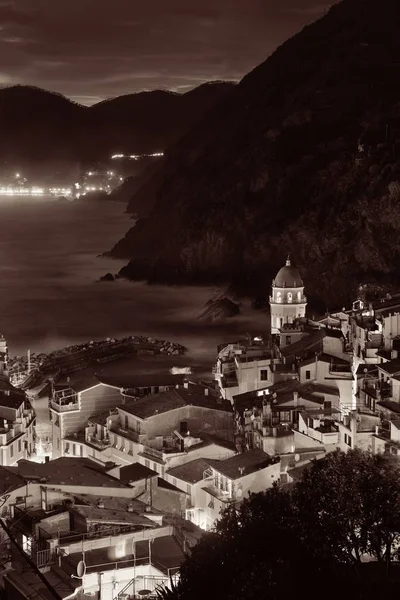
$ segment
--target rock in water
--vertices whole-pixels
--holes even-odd
[[[100,281],[115,281],[115,278],[113,274],[109,273],[108,273],[101,277],[100,276]]]
[[[224,297],[216,300],[209,300],[206,304],[203,310],[200,314],[198,318],[203,321],[217,321],[228,318],[231,318],[240,314],[240,310],[239,306],[228,298]]]

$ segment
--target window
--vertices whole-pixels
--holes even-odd
[[[136,421],[136,431],[139,435],[141,430],[140,423],[139,421]]]
[[[188,430],[188,425],[187,421],[184,421],[180,422],[180,432],[182,435],[186,435]]]
[[[290,411],[282,411],[281,410],[280,415],[281,422],[290,422],[290,415],[291,415]]]
[[[293,297],[292,292],[288,292],[287,295],[287,301],[288,303],[292,303],[293,299]]]
[[[305,375],[306,379],[309,380],[311,379],[311,372],[310,370],[306,370]]]
[[[298,292],[297,295],[298,302],[301,302],[302,298],[301,292]]]
[[[150,468],[150,461],[146,459],[145,460],[145,466],[148,468]]]
[[[352,441],[351,436],[345,433],[344,435],[344,439],[345,443],[346,444],[351,447]]]
[[[286,336],[286,344],[289,345],[291,344],[291,336]]]
[[[324,415],[331,415],[332,413],[332,402],[330,401],[324,401]]]
[[[281,292],[277,292],[276,295],[276,301],[279,303],[283,302],[282,301],[282,296]]]
[[[13,444],[11,444],[10,449],[10,457],[13,458],[14,453],[14,449]]]
[[[190,494],[191,492],[191,485],[189,484],[187,484],[187,493]]]
[[[18,453],[21,453],[22,449],[22,444],[21,440],[18,440]]]
[[[127,429],[128,429],[129,425],[129,422],[128,417],[129,416],[125,415],[125,421],[124,428]]]
[[[263,381],[267,381],[269,377],[268,370],[269,369],[261,369],[260,372],[260,380]]]
[[[154,392],[155,394],[159,393],[159,386],[155,386],[154,388]]]
[[[77,445],[73,444],[73,455],[76,456],[76,446]],[[58,444],[59,447],[59,444],[58,442]],[[59,439],[58,441],[59,442]],[[60,447],[57,448],[60,449],[58,448]]]

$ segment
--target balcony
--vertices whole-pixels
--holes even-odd
[[[99,436],[93,434],[89,434],[87,433],[85,437],[85,441],[92,446],[100,450],[103,450],[109,447],[110,447],[111,443],[110,439],[107,437],[102,438]]]
[[[139,433],[135,431],[129,429],[125,429],[116,424],[113,424],[109,426],[109,431],[114,433],[124,438],[134,442],[137,443],[139,442]]]

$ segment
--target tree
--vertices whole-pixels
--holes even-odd
[[[305,471],[301,480],[291,489],[277,485],[263,493],[250,495],[237,507],[231,505],[224,511],[213,532],[206,533],[182,565],[180,582],[165,598],[172,600],[260,600],[266,599],[284,600],[298,596],[302,584],[309,600],[324,593],[324,598],[358,599],[389,598],[393,592],[389,565],[397,556],[400,540],[400,469],[398,463],[384,457],[355,450],[347,453],[335,452],[313,463]],[[366,556],[375,560],[373,564],[364,562]]]
[[[398,463],[380,455],[374,455],[358,450],[352,450],[347,453],[335,452],[327,455],[325,459],[314,462],[311,468],[306,471],[294,490],[293,501],[296,506],[301,524],[303,540],[308,544],[318,545],[319,551],[327,559],[343,564],[359,564],[365,561],[366,555],[374,560],[390,562],[398,551],[400,540],[400,467]]]

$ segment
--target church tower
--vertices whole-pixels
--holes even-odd
[[[304,284],[298,270],[291,263],[289,255],[285,264],[279,271],[272,283],[272,294],[270,298],[271,330],[271,334],[277,334],[284,324],[293,322],[296,318],[304,317],[306,310],[307,300],[304,294]]]

